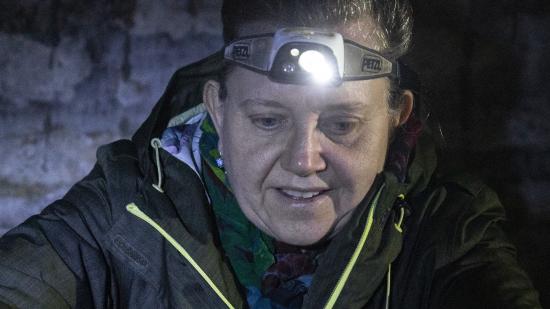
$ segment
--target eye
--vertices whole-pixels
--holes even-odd
[[[274,116],[252,116],[251,119],[252,123],[259,128],[263,130],[269,131],[274,130],[280,127],[284,124],[284,120],[282,117]]]
[[[325,132],[333,135],[346,135],[354,131],[358,125],[358,121],[354,120],[333,120],[323,125],[323,130],[324,128]]]

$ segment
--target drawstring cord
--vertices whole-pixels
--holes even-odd
[[[405,214],[405,209],[402,205],[400,208],[400,216],[398,221],[399,222],[394,224],[397,231],[398,231],[401,233],[403,233],[402,227],[401,226],[403,222]],[[402,194],[401,193],[398,197],[402,202],[405,200],[405,196]]]
[[[386,285],[386,290],[385,309],[389,309],[390,307],[391,285],[391,276],[392,264],[391,262],[388,266]],[[399,219],[397,223],[394,223],[395,228],[399,233],[403,233],[402,226],[405,214],[405,209],[402,205],[399,209],[400,213]],[[402,203],[405,199],[405,195],[401,193],[398,197]]]
[[[390,263],[388,267],[386,285],[386,296],[385,305],[385,309],[389,309],[390,300],[391,288],[391,268],[392,264]]]
[[[155,150],[155,161],[157,169],[158,179],[158,184],[154,184],[151,186],[161,193],[165,193],[164,192],[162,188],[162,172],[160,163],[160,159],[159,148],[163,147],[162,146],[162,143],[160,139],[156,138],[155,138],[151,140],[151,145]]]

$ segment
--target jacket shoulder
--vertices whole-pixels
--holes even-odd
[[[500,227],[506,219],[505,211],[496,193],[477,177],[467,174],[455,174],[439,178],[428,188],[416,202],[421,205],[422,217],[418,219],[422,226],[421,238],[432,246],[435,250],[436,268],[453,262],[462,257],[473,248],[485,240],[488,232],[494,226]],[[495,239],[491,246],[497,246],[502,245],[508,247],[508,243]]]
[[[80,181],[74,185],[64,197],[63,200],[68,202],[81,211],[92,216],[109,214],[108,221],[115,220],[125,206],[138,193],[141,186],[143,175],[140,169],[136,147],[132,141],[128,140],[119,140],[112,143],[104,145],[99,147],[96,154],[97,161],[94,167],[90,173]]]
[[[538,295],[527,275],[517,263],[515,246],[510,242],[503,228],[506,218],[505,210],[496,193],[478,178],[464,173],[443,178],[439,190],[440,201],[437,205],[428,225],[435,240],[435,262],[434,287],[432,291],[433,308],[462,308],[471,307],[496,308],[539,308]]]
[[[56,201],[44,209],[41,213],[30,218],[4,235],[0,240],[0,306],[9,305],[20,307],[50,307],[63,308],[95,303],[105,305],[108,298],[104,293],[94,293],[90,291],[103,291],[108,279],[104,250],[104,237],[111,228],[120,211],[116,205],[127,197],[135,194],[140,173],[133,144],[129,141],[119,141],[100,147],[97,153],[97,162],[90,173],[74,185],[62,199]],[[36,295],[43,295],[39,299]]]

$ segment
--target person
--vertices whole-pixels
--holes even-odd
[[[410,4],[403,0],[344,0],[338,1],[254,0],[225,0],[222,9],[225,49],[176,72],[161,100],[131,140],[121,140],[99,148],[95,168],[59,200],[0,238],[0,304],[10,307],[33,308],[98,307],[185,308],[540,308],[537,292],[516,262],[514,249],[501,229],[505,213],[495,194],[479,181],[461,174],[447,174],[438,170],[434,144],[420,112],[417,78],[399,59],[411,44],[412,20]]]

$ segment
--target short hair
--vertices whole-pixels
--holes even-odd
[[[397,59],[406,53],[410,45],[412,37],[412,26],[413,22],[411,5],[408,0],[224,0],[222,10],[223,36],[226,44],[238,38],[240,30],[248,24],[259,22],[273,22],[280,26],[301,26],[306,27],[335,26],[359,20],[365,18],[369,18],[376,23],[377,29],[375,35],[381,41],[382,47],[381,52],[390,58]]]

